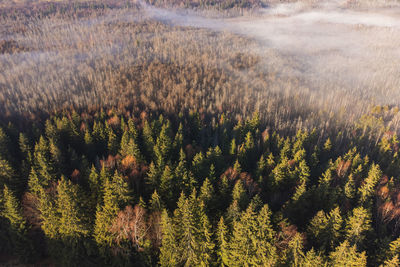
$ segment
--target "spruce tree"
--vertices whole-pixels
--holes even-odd
[[[83,194],[79,191],[78,185],[71,184],[71,181],[67,180],[63,177],[62,177],[58,184],[57,191],[56,205],[57,207],[57,213],[60,214],[59,224],[59,228],[58,230],[61,238],[66,239],[70,242],[75,242],[89,234],[89,229],[87,220],[87,216],[85,214],[86,206],[84,202],[85,198]]]
[[[103,204],[97,207],[95,223],[94,230],[94,237],[98,245],[101,247],[111,246],[113,239],[112,233],[110,232],[110,228],[113,222],[119,211],[127,205],[131,201],[130,191],[126,182],[116,171],[112,179],[113,180],[106,180],[105,182],[103,200]]]
[[[180,260],[178,252],[178,247],[177,249],[178,244],[176,239],[175,228],[172,222],[171,217],[170,219],[166,210],[164,210],[161,216],[162,241],[161,243],[159,262],[160,266],[177,266]]]
[[[373,163],[368,173],[368,177],[365,179],[363,184],[359,189],[359,194],[361,203],[364,203],[368,201],[373,195],[375,191],[375,188],[379,180],[382,176],[382,172],[380,169],[379,165]]]
[[[347,240],[349,241],[350,245],[357,245],[357,247],[360,247],[366,239],[367,235],[372,231],[372,220],[370,212],[366,209],[362,207],[358,207],[352,210],[350,217],[346,220],[345,235]]]
[[[13,192],[5,185],[0,195],[0,236],[2,236],[1,232],[5,230],[7,233],[2,240],[3,244],[0,245],[0,249],[4,246],[8,249],[8,253],[17,256],[24,262],[28,262],[33,260],[35,255],[35,249],[32,244],[31,240],[28,239],[28,232],[29,226],[23,216],[21,208],[18,200],[15,196]],[[1,221],[4,219],[5,223]]]
[[[341,245],[336,248],[335,251],[331,252],[329,256],[330,260],[330,266],[341,267],[360,267],[367,266],[367,257],[365,252],[359,253],[361,252],[357,252],[356,246],[350,246],[348,242],[344,241]]]
[[[216,236],[217,242],[217,259],[218,265],[223,266],[229,266],[229,234],[227,226],[225,225],[223,217],[221,217],[218,224],[217,232]]]

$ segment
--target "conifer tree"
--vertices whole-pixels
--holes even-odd
[[[213,242],[212,234],[211,225],[207,216],[204,210],[204,205],[200,201],[200,209],[199,213],[200,219],[199,223],[200,229],[199,237],[197,243],[197,248],[198,252],[197,253],[198,265],[204,267],[209,266],[215,261],[213,253],[215,245]]]
[[[348,219],[346,220],[345,235],[351,246],[355,244],[358,248],[364,242],[368,234],[372,229],[371,225],[372,221],[370,212],[366,209],[362,207],[356,207],[352,212]]]
[[[231,142],[230,147],[229,153],[231,156],[235,156],[237,151],[236,139],[234,137]]]
[[[108,153],[112,155],[116,155],[118,153],[119,147],[119,142],[117,136],[111,128],[108,131],[108,140],[107,145]]]
[[[180,156],[178,164],[176,168],[175,169],[174,173],[176,181],[176,184],[180,191],[182,191],[186,194],[188,194],[192,191],[196,184],[193,176],[192,174],[188,172],[187,168],[186,155],[183,150],[182,148],[180,151]]]
[[[160,186],[159,188],[160,194],[162,198],[166,203],[169,207],[173,207],[171,206],[175,204],[175,195],[174,197],[175,188],[174,184],[175,184],[173,171],[172,171],[168,165],[166,165],[160,179]]]
[[[194,265],[198,264],[196,252],[197,243],[196,236],[199,229],[196,223],[196,215],[188,199],[182,194],[178,202],[178,207],[174,214],[174,218],[176,230],[176,239],[178,243],[177,249],[176,253],[177,253],[176,257],[181,260],[177,263],[188,266]]]
[[[207,177],[209,169],[208,162],[206,161],[208,161],[202,152],[198,152],[194,157],[192,163],[192,168],[194,176],[197,182],[197,183],[202,184],[205,178]]]
[[[92,165],[91,170],[89,176],[89,186],[91,195],[90,196],[92,205],[94,206],[95,208],[97,203],[101,203],[102,199],[103,187],[103,183],[94,165]]]
[[[10,138],[7,135],[4,130],[0,127],[0,158],[2,158],[8,161],[12,161],[10,146],[11,142]]]
[[[150,125],[148,121],[147,120],[144,122],[143,133],[143,138],[146,155],[148,158],[149,159],[153,159],[154,157],[154,151],[153,151],[155,143],[153,135],[153,132]]]
[[[150,210],[153,211],[162,211],[163,209],[163,205],[161,200],[156,190],[155,190],[151,197],[150,201],[149,202],[150,206]]]
[[[162,239],[160,250],[160,254],[159,261],[160,266],[177,266],[180,259],[178,253],[177,255],[178,247],[177,249],[178,244],[176,239],[175,228],[173,225],[171,218],[170,219],[167,212],[165,208],[161,216]]]
[[[128,129],[130,137],[134,139],[134,140],[138,140],[137,139],[139,135],[139,133],[132,118],[129,118],[128,123]],[[122,119],[121,121],[121,126],[122,124]]]
[[[331,266],[344,267],[362,267],[367,265],[367,258],[365,252],[361,253],[357,252],[356,246],[350,246],[348,242],[346,241],[345,241],[334,250],[336,251],[331,252],[329,258],[330,256],[330,264]]]
[[[13,192],[9,190],[9,188],[5,185],[3,189],[2,196],[3,200],[2,203],[2,207],[0,215],[8,220],[9,223],[12,230],[17,232],[18,233],[23,233],[26,229],[26,222],[22,215],[21,209],[20,209],[17,198],[14,196]]]
[[[303,261],[305,256],[303,252],[303,238],[300,233],[296,233],[293,238],[289,241],[288,248],[288,265],[295,267],[301,266],[303,265]]]
[[[150,188],[148,189],[153,191],[159,189],[160,183],[160,177],[161,175],[159,170],[153,162],[151,162],[149,166],[149,170],[145,179],[146,179],[146,183],[148,186]]]
[[[33,162],[32,148],[28,139],[24,133],[20,133],[19,136],[18,143],[19,141],[19,146],[21,153],[22,158],[21,168],[22,166],[21,174],[26,177],[28,176]]]
[[[89,231],[88,223],[85,219],[85,205],[82,203],[85,199],[83,195],[79,191],[78,185],[74,185],[68,180],[62,177],[58,184],[57,191],[57,200],[56,198],[57,213],[60,214],[59,224],[59,228],[58,230],[61,238],[68,240],[68,242],[76,242],[80,239],[88,235]]]
[[[238,180],[235,185],[232,192],[232,197],[233,201],[237,201],[239,206],[241,210],[245,209],[249,201],[247,194],[243,186],[243,184],[241,180]]]
[[[35,145],[34,156],[35,164],[40,183],[44,186],[48,186],[50,182],[55,180],[55,176],[54,163],[52,159],[51,158],[49,146],[48,142],[42,135],[39,140],[39,143]]]
[[[157,139],[154,147],[154,151],[156,159],[157,166],[164,167],[164,164],[167,164],[169,159],[169,153],[171,152],[172,148],[172,143],[173,145],[170,135],[171,135],[170,131],[171,131],[169,122],[162,126],[160,134]]]
[[[0,249],[4,246],[8,247],[9,253],[18,256],[21,260],[26,261],[31,261],[34,256],[35,250],[31,242],[27,237],[27,233],[28,227],[26,220],[23,216],[21,208],[17,199],[12,191],[5,185],[0,195],[0,223],[2,227],[0,227],[0,237],[2,230],[6,230],[8,232],[2,240],[5,244],[0,245]],[[2,224],[2,218],[5,218],[6,224]]]
[[[359,188],[359,192],[360,198],[361,203],[365,203],[370,198],[374,195],[375,188],[379,180],[382,176],[382,172],[380,169],[379,165],[373,163],[368,173],[368,176],[364,181],[363,185]]]
[[[308,231],[309,235],[318,247],[328,250],[332,249],[337,243],[340,239],[342,235],[342,228],[343,220],[340,214],[340,209],[337,207],[327,214],[323,211],[319,211],[312,219],[309,224]]]
[[[220,266],[228,266],[229,264],[229,254],[228,256],[229,250],[229,235],[227,227],[224,222],[224,221],[223,217],[221,217],[218,224],[217,235],[216,237],[217,241],[218,248],[217,249],[217,261]]]
[[[389,267],[396,267],[400,266],[400,264],[399,255],[395,255],[394,257],[385,261],[383,265],[380,266],[384,267],[382,266]]]
[[[344,192],[346,197],[350,199],[354,199],[356,195],[356,191],[354,178],[353,174],[350,174],[348,177],[347,181],[344,188]]]
[[[110,227],[113,221],[117,215],[119,211],[127,205],[131,199],[130,192],[128,185],[116,171],[111,181],[106,179],[104,189],[103,202],[102,206],[97,207],[95,223],[94,230],[94,237],[97,243],[100,247],[109,246],[112,244],[113,237],[110,231]]]
[[[55,240],[59,238],[60,216],[57,209],[54,198],[42,188],[40,190],[39,203],[39,207],[41,223],[41,227],[46,237],[52,240]]]
[[[173,149],[174,155],[178,155],[180,150],[181,150],[183,146],[184,134],[183,127],[182,123],[180,123],[178,129],[178,130],[175,135],[173,143]]]
[[[0,189],[4,187],[6,185],[13,189],[14,190],[20,189],[22,185],[20,181],[17,178],[15,171],[9,162],[5,160],[0,157]]]
[[[84,137],[85,148],[90,158],[93,158],[95,155],[95,148],[94,139],[89,129],[86,129]]]
[[[213,199],[214,195],[214,191],[213,187],[208,178],[206,178],[201,188],[200,189],[199,201],[202,201],[204,204],[207,210],[209,211],[210,208],[212,208]]]
[[[85,264],[85,261],[81,260],[82,255],[87,255],[87,251],[85,250],[83,245],[84,239],[88,237],[90,228],[88,217],[85,213],[87,209],[87,205],[84,204],[85,198],[83,194],[79,190],[79,186],[73,184],[62,176],[57,188],[57,194],[55,203],[57,216],[58,216],[58,235],[62,242],[62,247],[57,249],[57,254],[60,254],[61,262],[66,265]]]
[[[327,266],[327,265],[322,256],[316,253],[314,249],[313,248],[306,253],[304,258],[301,263],[303,267],[308,267],[323,266]]]
[[[235,266],[254,265],[263,266],[272,266],[276,263],[277,259],[276,251],[273,242],[274,233],[270,221],[270,217],[271,213],[267,205],[264,206],[258,214],[254,211],[254,206],[250,205],[247,209],[241,216],[240,220],[233,223],[233,229],[232,238],[229,247],[228,266]]]

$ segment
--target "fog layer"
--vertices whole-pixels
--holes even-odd
[[[211,19],[188,14],[179,13],[146,6],[148,15],[161,21],[184,26],[204,27],[220,31],[230,31],[257,40],[261,46],[259,53],[264,56],[264,62],[268,68],[280,68],[281,61],[290,58],[291,64],[277,70],[283,75],[296,75],[304,81],[303,85],[311,90],[323,92],[323,95],[339,91],[376,101],[382,104],[400,104],[400,11],[398,7],[367,9],[357,10],[343,7],[343,3],[335,1],[327,1],[314,5],[308,5],[299,3],[275,5],[263,10],[255,16],[226,19]],[[271,50],[281,56],[279,59],[268,57]]]

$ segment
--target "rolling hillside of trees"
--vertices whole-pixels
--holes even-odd
[[[370,142],[368,136],[372,130],[367,122],[390,111],[384,107],[377,107],[355,127],[352,140],[344,140],[339,133],[323,139],[317,131],[300,131],[292,135],[281,135],[263,123],[256,112],[246,120],[238,121],[225,114],[216,115],[190,112],[172,115],[111,109],[88,112],[64,111],[41,121],[27,121],[25,125],[8,124],[0,129],[0,219],[1,253],[13,262],[51,264],[66,266],[218,266],[398,266],[400,249],[399,182],[400,161],[397,135],[388,131],[366,154],[364,145]]]

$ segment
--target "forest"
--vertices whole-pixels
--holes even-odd
[[[382,8],[376,1],[342,1],[339,6],[329,7],[330,1],[303,1],[219,0],[79,1],[75,2],[15,1],[0,1],[0,266],[340,266],[400,266],[400,157],[399,150],[400,116],[399,29],[396,18],[386,9],[373,16],[362,10],[366,5]],[[318,17],[320,13],[327,16],[323,22],[310,20],[308,16]]]
[[[323,139],[317,131],[299,131],[295,134],[284,136],[262,123],[257,112],[244,121],[237,121],[222,113],[218,115],[192,112],[167,115],[126,110],[109,109],[90,112],[65,111],[51,116],[45,120],[20,127],[11,123],[0,129],[1,243],[0,251],[20,263],[71,266],[305,266],[398,266],[400,249],[399,206],[399,179],[400,163],[397,134],[388,132],[365,154],[364,144],[369,143],[369,128],[365,122],[355,127],[352,140],[343,140],[340,134]],[[391,111],[386,107],[377,107],[366,117],[378,119]]]

